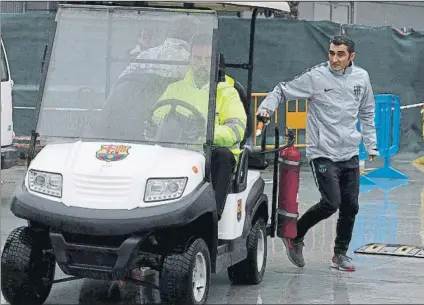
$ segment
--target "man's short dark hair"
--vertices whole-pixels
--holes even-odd
[[[346,45],[349,53],[350,54],[354,52],[355,52],[355,45],[354,41],[347,36],[345,35],[336,35],[338,36],[334,36],[330,41],[330,45],[331,43],[337,46],[342,45]]]

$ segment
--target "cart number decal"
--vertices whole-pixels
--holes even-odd
[[[99,160],[108,162],[115,161],[120,161],[126,158],[129,154],[129,150],[132,146],[118,145],[101,145],[101,147],[96,153],[96,158]]]
[[[242,214],[242,201],[240,198],[237,202],[237,221],[240,222]]]

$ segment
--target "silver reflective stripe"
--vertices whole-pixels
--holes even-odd
[[[229,118],[231,119],[227,119],[224,123],[224,126],[226,126],[230,128],[234,133],[236,137],[236,142],[241,142],[241,136],[239,130],[237,129],[237,125],[239,125],[243,130],[247,128],[246,127],[244,123],[239,119],[235,118]]]
[[[245,129],[246,128],[244,123],[239,119],[235,118],[229,118],[231,119],[227,119],[224,123],[224,126],[226,126],[230,128],[234,133],[236,137],[236,141],[237,143],[232,146],[226,148],[231,149],[240,149],[241,136],[239,130],[237,129],[237,125],[243,129]]]
[[[300,214],[296,213],[289,213],[284,210],[280,209],[278,209],[277,212],[277,214],[285,216],[292,218],[298,218],[298,215]]]
[[[243,131],[246,127],[244,123],[239,119],[235,118],[229,118],[231,119],[228,119],[224,122],[224,126],[228,126],[234,133],[236,137],[236,142],[241,142],[241,136],[239,130],[237,129],[237,125],[243,129]]]
[[[224,126],[226,126],[230,128],[234,133],[236,137],[236,142],[238,142],[238,144],[241,140],[241,136],[238,130],[236,125],[234,124],[224,124]]]
[[[279,162],[281,163],[285,163],[285,164],[297,166],[300,165],[300,162],[287,160],[280,158],[279,157]]]
[[[237,118],[231,118],[227,119],[224,123],[224,125],[229,124],[238,124],[242,129],[246,129],[246,125],[239,119]]]

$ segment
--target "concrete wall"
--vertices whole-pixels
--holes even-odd
[[[352,1],[350,2],[300,2],[299,7],[299,19],[306,20],[328,20],[343,23],[350,23],[377,26],[391,26],[395,28],[412,28],[418,31],[424,31],[424,1],[418,2],[373,2]]]
[[[324,1],[320,2],[299,2],[299,19],[306,20],[327,20],[342,23],[353,23],[352,21],[353,15],[351,11],[352,6],[352,2],[341,2],[337,3],[333,2],[326,2]]]
[[[325,1],[307,2],[300,1],[299,6],[299,19],[306,20],[328,20],[340,23],[350,23],[377,26],[391,26],[395,28],[412,28],[419,31],[424,31],[424,1],[404,1],[406,2],[396,1],[391,2],[385,1],[359,1],[329,2]],[[27,11],[42,10],[55,10],[57,2],[51,1],[1,1],[1,13],[18,13]],[[249,12],[246,16],[251,17]],[[263,16],[258,17],[263,19]]]
[[[1,1],[0,6],[1,4],[1,13],[23,13],[25,10],[25,4],[24,2],[12,1]]]
[[[55,10],[57,6],[57,2],[51,1],[1,1],[1,13],[22,13],[30,11],[38,11]]]
[[[395,28],[399,28],[408,27],[418,31],[424,31],[424,2],[393,2],[389,3],[381,2],[357,2],[356,13],[356,23],[360,24],[376,26],[391,26]]]
[[[385,1],[372,1],[368,2],[362,1],[329,2],[325,1],[307,2],[300,1],[299,6],[299,19],[306,20],[328,20],[340,23],[350,23],[377,26],[391,26],[395,28],[412,28],[418,31],[424,31],[424,1],[416,1],[418,2],[408,1],[404,2],[398,1],[391,2]],[[46,10],[55,10],[57,6],[57,2],[51,1],[1,1],[1,13],[22,13],[27,11]],[[250,18],[250,13],[247,14]],[[263,16],[258,17],[263,19]]]

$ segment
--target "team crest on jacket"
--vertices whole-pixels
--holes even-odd
[[[361,93],[361,86],[357,85],[356,85],[354,87],[354,93],[355,97],[359,97]]]
[[[110,162],[113,161],[120,161],[126,158],[129,154],[129,150],[132,146],[120,145],[101,145],[101,147],[96,153],[96,158],[102,161]]]

